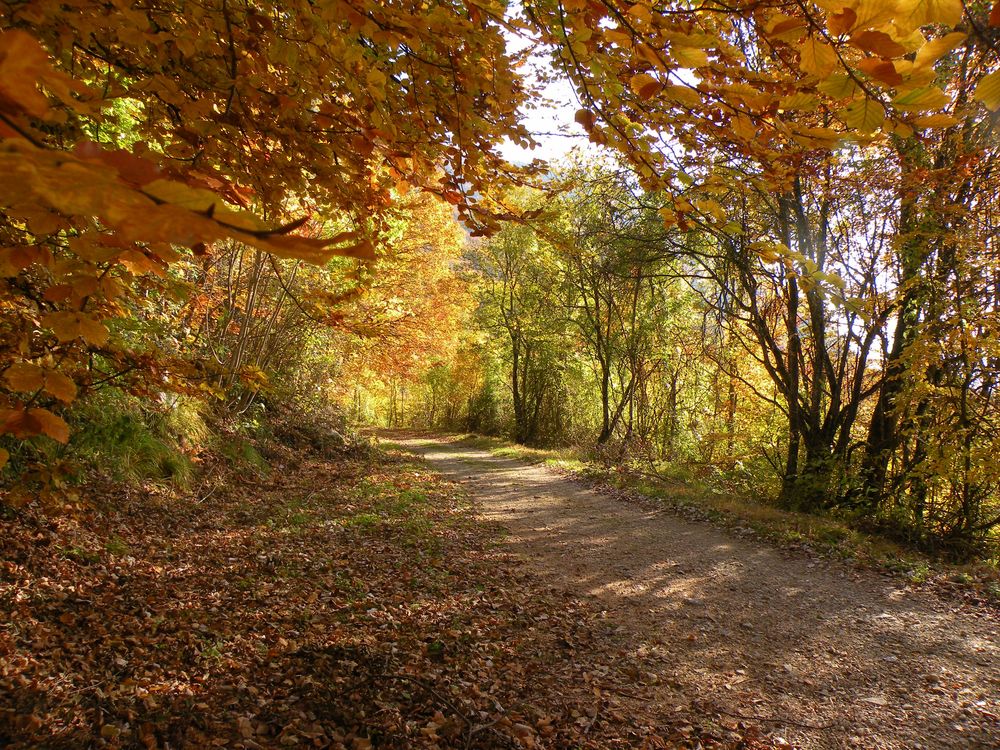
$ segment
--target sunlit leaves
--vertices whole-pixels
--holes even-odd
[[[885,121],[885,109],[880,103],[864,98],[849,105],[842,113],[845,123],[850,127],[864,133],[872,133]]]
[[[963,8],[961,0],[899,0],[898,9],[893,18],[903,31],[916,29],[927,24],[939,24],[947,26],[954,26],[962,20]]]
[[[835,74],[830,76],[818,84],[817,89],[827,95],[834,99],[844,99],[853,97],[861,90],[854,78],[846,73],[843,74]]]
[[[942,108],[951,102],[951,98],[938,86],[929,86],[904,93],[897,96],[893,101],[894,105],[899,109],[905,111],[925,111]]]
[[[87,343],[97,346],[103,345],[108,339],[108,329],[98,320],[89,314],[71,311],[60,311],[47,314],[42,319],[42,325],[52,330],[58,340],[63,343],[72,341],[79,338]]]
[[[931,65],[964,42],[968,35],[963,32],[953,32],[927,42],[917,52],[914,61],[916,67]]]
[[[984,77],[979,83],[974,94],[974,98],[992,111],[997,111],[1000,107],[1000,71],[996,71]]]
[[[816,37],[810,37],[800,45],[800,68],[805,72],[822,78],[832,73],[837,64],[837,56],[835,50],[828,44]]]
[[[905,54],[906,49],[884,32],[867,30],[851,36],[851,44],[864,51],[886,58],[896,57]]]

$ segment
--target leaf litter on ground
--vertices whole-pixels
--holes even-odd
[[[402,453],[347,449],[335,455],[281,449],[268,479],[219,464],[205,472],[213,486],[186,493],[155,486],[102,498],[101,510],[51,518],[26,511],[0,521],[0,745],[9,748],[327,747],[332,748],[763,748],[777,745],[754,727],[674,706],[649,705],[642,690],[655,676],[655,665],[638,663],[599,616],[564,591],[544,587],[498,547],[500,529],[474,519],[462,490]]]

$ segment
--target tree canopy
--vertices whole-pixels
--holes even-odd
[[[3,463],[15,453],[17,483],[58,484],[56,444],[69,444],[75,405],[110,387],[152,403],[170,393],[212,399],[243,409],[267,392],[362,405],[363,391],[404,411],[407,389],[430,395],[430,414],[500,429],[508,397],[515,438],[534,443],[584,435],[593,423],[598,445],[641,438],[647,455],[719,461],[729,471],[755,449],[768,458],[787,506],[901,513],[920,530],[928,513],[965,543],[993,528],[997,494],[989,467],[994,450],[997,123],[1000,118],[1000,4],[952,0],[820,0],[816,2],[636,2],[585,0],[485,2],[99,3],[7,3],[0,35],[0,146],[4,304],[0,307]],[[616,160],[612,165],[515,166],[501,156],[502,145],[537,146],[523,119],[528,108],[543,105],[540,83],[526,71],[544,57],[581,102],[574,123]]]

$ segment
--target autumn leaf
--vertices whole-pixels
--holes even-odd
[[[63,374],[49,369],[45,374],[44,390],[56,398],[65,403],[70,403],[76,398],[77,392],[77,387],[73,380]]]
[[[852,45],[862,50],[884,58],[896,57],[904,54],[906,49],[884,32],[867,30],[853,35],[850,40]]]
[[[594,129],[596,122],[596,117],[593,112],[587,109],[580,109],[575,112],[574,120],[579,124],[589,133]]]
[[[963,32],[953,32],[926,42],[917,52],[914,61],[915,67],[925,67],[931,65],[944,55],[956,48],[966,40],[967,34]]]
[[[891,61],[874,58],[866,58],[859,61],[857,65],[858,69],[875,79],[890,86],[897,86],[905,81],[903,76],[897,71],[895,65]]]
[[[96,346],[102,346],[108,339],[108,329],[98,320],[88,314],[70,311],[61,311],[48,314],[42,318],[42,324],[52,330],[60,342],[65,343],[80,338],[87,342]]]
[[[839,12],[830,14],[827,20],[828,30],[831,35],[837,37],[848,33],[855,27],[857,20],[857,13],[851,8],[845,8]]]
[[[69,427],[62,418],[43,408],[26,408],[0,410],[0,434],[10,434],[19,439],[23,439],[37,435],[45,435],[61,443],[68,443],[69,433]]]
[[[895,16],[896,23],[905,31],[916,29],[928,24],[934,23],[946,26],[954,26],[961,21],[963,14],[963,8],[961,0],[900,0]]]
[[[856,16],[855,27],[859,29],[878,28],[897,17],[898,9],[897,0],[859,0],[852,6]]]
[[[804,72],[812,74],[822,78],[830,74],[836,68],[838,61],[836,53],[832,47],[816,37],[810,37],[800,45],[800,61],[799,66]]]
[[[0,96],[34,117],[42,117],[49,111],[48,99],[39,91],[38,84],[43,74],[49,71],[48,54],[30,34],[20,30],[9,30],[0,34]]]
[[[913,125],[923,128],[944,128],[951,127],[959,123],[959,119],[951,115],[945,114],[934,114],[930,115],[916,117],[912,121]]]
[[[632,76],[630,80],[630,87],[641,99],[648,100],[657,95],[663,88],[663,84],[652,76],[646,73],[640,73]]]
[[[857,83],[852,76],[845,73],[831,75],[817,85],[817,89],[821,92],[835,99],[845,99],[853,97],[860,89]]]
[[[951,99],[943,90],[936,86],[929,86],[900,94],[893,101],[896,107],[905,111],[923,111],[941,108],[949,104]]]
[[[3,373],[4,380],[9,388],[14,391],[27,392],[32,392],[44,387],[44,371],[40,366],[25,362],[15,362]]]
[[[705,51],[699,48],[683,46],[676,46],[671,48],[671,55],[676,62],[683,68],[697,68],[702,67],[708,64],[708,57]]]
[[[983,103],[990,111],[997,111],[1000,107],[1000,71],[995,71],[981,79],[976,88],[974,95],[974,99]]]
[[[842,113],[843,119],[848,126],[863,133],[872,133],[885,121],[885,110],[881,104],[872,100],[865,98],[851,104]]]

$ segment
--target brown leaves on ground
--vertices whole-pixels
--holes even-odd
[[[147,748],[212,747],[452,748],[764,747],[742,726],[654,721],[634,689],[641,689],[644,668],[615,651],[600,620],[562,591],[539,591],[537,581],[516,571],[494,545],[497,530],[471,521],[460,492],[416,463],[366,452],[337,458],[300,457],[284,449],[267,478],[216,470],[216,483],[180,498],[154,488],[112,501],[117,511],[54,520],[23,515],[0,523],[4,543],[0,580],[0,745],[10,748],[132,747]]]

